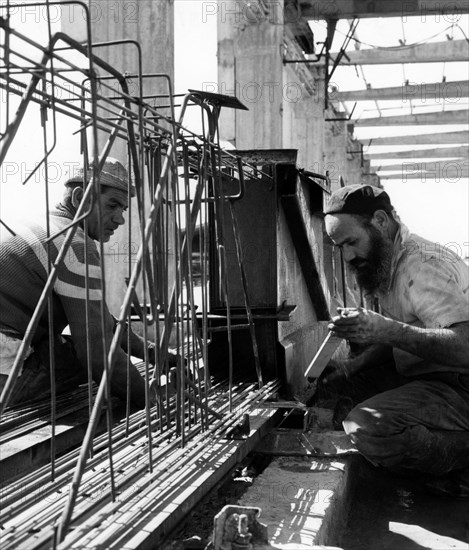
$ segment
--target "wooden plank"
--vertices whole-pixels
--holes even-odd
[[[305,372],[304,376],[309,377],[318,378],[327,365],[342,341],[342,338],[336,337],[330,331]]]
[[[344,66],[351,65],[373,65],[411,63],[420,63],[451,62],[455,61],[466,62],[469,57],[469,43],[465,40],[453,40],[442,42],[433,42],[421,44],[409,47],[403,47],[399,46],[386,48],[378,48],[347,51],[340,61],[340,65]],[[333,60],[339,55],[336,51],[330,54]]]
[[[387,116],[364,118],[353,121],[354,125],[360,127],[391,126],[428,125],[452,125],[456,124],[467,125],[469,118],[469,110],[465,109],[454,109],[452,110],[443,110],[431,112],[403,115]]]
[[[454,102],[462,98],[469,97],[469,82],[466,80],[459,81],[424,83],[409,83],[398,86],[382,88],[373,88],[362,90],[334,91],[330,92],[330,99],[336,101],[349,102],[383,100],[398,100],[404,103],[411,101],[421,101]]]

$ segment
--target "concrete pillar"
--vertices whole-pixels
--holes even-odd
[[[156,1],[152,0],[94,0],[89,2],[93,44],[128,39],[137,41],[142,49],[142,74],[155,73],[167,73],[174,79],[174,35],[173,0]],[[132,239],[128,243],[128,231],[127,224],[117,230],[110,242],[105,245],[105,259],[107,294],[107,302],[111,312],[117,315],[125,293],[125,278],[129,273],[129,263],[133,264],[140,242],[140,233],[136,197],[132,201],[131,211]],[[115,45],[95,48],[93,52],[122,73],[138,74],[138,49],[132,44]],[[73,16],[68,15],[62,18],[62,30],[83,41],[87,35],[82,10],[78,9]],[[144,80],[143,94],[158,94],[167,93],[167,85],[162,81]],[[117,158],[126,166],[128,162],[126,144],[122,141],[117,140],[109,155]],[[139,90],[137,78],[128,81],[129,93],[137,95]],[[108,137],[103,131],[98,139],[100,151]],[[118,87],[117,82],[113,81],[112,85]],[[66,13],[71,14],[69,7]]]
[[[218,82],[218,92],[235,95],[248,107],[250,111],[241,111],[225,110],[220,119],[221,139],[230,141],[239,149],[262,148],[282,148],[282,110],[283,72],[281,50],[283,39],[283,1],[266,1],[267,11],[262,13],[259,8],[251,8],[250,3],[242,0],[232,0],[219,4],[218,19],[218,53],[219,59]]]
[[[362,160],[362,152],[361,143],[356,140],[352,139],[351,135],[347,132],[346,152],[345,150],[346,162],[346,172],[347,184],[350,185],[360,184],[362,179],[361,175],[363,171]]]
[[[323,162],[324,116],[323,71],[322,67],[313,68],[304,70],[305,66],[286,64],[284,68],[283,101],[283,147],[298,149],[297,165],[309,171],[324,174],[326,169]],[[300,56],[300,52],[294,55]]]
[[[325,165],[329,167],[329,171],[331,182],[332,191],[338,189],[341,185],[341,177],[346,185],[348,182],[346,166],[346,158],[347,134],[344,121],[338,120],[333,120],[331,121],[324,121],[325,128],[324,137],[324,159]],[[331,113],[330,118],[340,118],[337,114]]]

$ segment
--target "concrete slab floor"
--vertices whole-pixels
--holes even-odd
[[[452,549],[469,550],[469,500],[463,500],[434,496],[427,492],[421,479],[400,477],[374,467],[361,457],[355,457],[353,471],[355,490],[352,497],[350,515],[341,545],[346,550],[419,550],[423,549],[438,550]]]

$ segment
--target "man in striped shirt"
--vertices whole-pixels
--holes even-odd
[[[91,368],[92,378],[99,383],[103,372],[103,363],[111,342],[116,322],[103,301],[101,266],[96,241],[107,242],[116,229],[125,222],[123,212],[127,209],[129,188],[127,171],[118,160],[108,158],[99,176],[101,195],[101,228],[97,201],[90,202],[91,212],[78,227],[63,262],[58,263],[58,274],[52,294],[52,331],[50,331],[48,308],[46,307],[33,336],[31,344],[9,400],[9,406],[50,395],[50,367],[55,364],[56,391],[61,392],[87,381],[87,364]],[[4,387],[20,345],[65,237],[66,229],[71,223],[84,196],[84,180],[89,181],[92,172],[79,170],[76,176],[66,179],[64,198],[50,214],[48,228],[45,220],[28,220],[13,227],[13,234],[2,227],[0,233],[0,263],[2,272],[0,278],[0,391]],[[125,399],[129,382],[131,402],[138,407],[145,406],[145,382],[133,364],[129,367],[125,349],[117,349],[111,382],[112,394]],[[143,358],[145,345],[142,339],[130,331],[131,354]],[[154,347],[151,343],[148,347],[150,361],[154,361]],[[70,330],[70,337],[61,335],[68,325]],[[127,334],[121,340],[123,348],[127,346]],[[48,234],[53,236],[61,232],[47,244]],[[135,195],[135,189],[130,185],[130,194]],[[54,346],[54,353],[50,354],[51,342]]]

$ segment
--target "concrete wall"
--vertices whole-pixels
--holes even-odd
[[[325,174],[328,170],[333,191],[344,184],[363,182],[362,172],[369,172],[369,166],[363,165],[361,155],[351,153],[359,148],[359,143],[349,137],[344,113],[337,112],[332,104],[325,110],[324,69],[304,64],[283,64],[283,58],[295,59],[301,57],[300,48],[282,28],[282,2],[266,3],[269,8],[266,18],[250,17],[244,1],[225,2],[226,12],[218,18],[219,93],[234,93],[249,108],[249,112],[235,111],[226,112],[221,118],[221,136],[239,149],[292,148],[298,150],[297,165],[309,171]],[[310,300],[282,208],[278,206],[277,234],[278,262],[277,268],[278,286],[278,303],[296,304],[297,308],[289,321],[279,323],[279,338],[286,351],[288,389],[293,394],[304,386],[303,372],[317,350],[325,334],[327,323],[319,322]],[[325,236],[322,217],[314,214],[308,199],[308,190],[299,186],[302,221],[307,229],[316,264],[331,311],[343,303],[342,279],[339,257]],[[347,305],[357,304],[357,296],[353,288],[346,287]],[[346,272],[349,285],[353,283]],[[322,205],[316,205],[318,210],[322,211]]]
[[[305,385],[303,373],[319,347],[327,329],[327,322],[318,322],[318,318],[311,301],[290,232],[288,228],[283,209],[279,207],[278,212],[277,239],[278,252],[278,297],[279,303],[296,304],[296,309],[288,322],[279,322],[278,327],[279,340],[285,349],[286,369],[286,382],[289,393],[293,396]],[[304,190],[300,187],[298,191],[301,206],[303,221],[306,225],[317,268],[320,274],[326,296],[330,300],[322,263],[323,256],[322,247],[322,239],[317,238],[322,232],[322,221],[311,213],[305,202]]]

